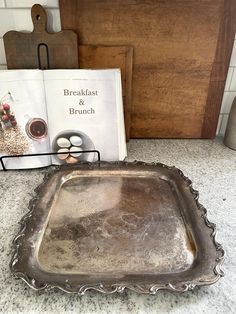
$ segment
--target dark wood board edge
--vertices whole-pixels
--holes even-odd
[[[61,25],[63,30],[66,29],[72,30],[76,32],[77,34],[77,27],[76,29],[77,20],[76,16],[74,16],[73,12],[77,12],[77,0],[59,0],[59,6]],[[75,18],[70,18],[73,16]]]
[[[207,100],[207,104],[206,111],[205,113],[203,122],[201,138],[204,139],[214,139],[216,136],[216,131],[220,112],[221,108],[221,105],[223,97],[225,84],[225,81],[221,82],[220,81],[216,82],[212,81],[210,83]]]
[[[206,138],[214,139],[216,135],[216,131],[223,97],[224,93],[224,89],[230,62],[231,54],[234,42],[235,35],[236,29],[236,0],[224,0],[224,11],[220,28],[215,58],[212,68],[209,86],[205,112],[202,128],[202,132],[201,137]]]
[[[133,61],[133,48],[131,47],[127,47],[126,54],[126,68],[125,87],[126,92],[125,99],[125,109],[124,107],[125,113],[125,121],[126,137],[126,141],[129,141],[130,137],[131,128],[131,124],[132,104],[132,81]]]

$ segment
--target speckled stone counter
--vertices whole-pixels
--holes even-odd
[[[34,195],[34,189],[41,181],[48,169],[21,171],[0,172],[0,218],[0,311],[7,313],[19,312],[30,313],[63,313],[67,312],[86,313],[210,313],[236,313],[236,307],[236,178],[236,152],[223,146],[221,138],[214,141],[204,140],[131,140],[128,146],[128,161],[139,160],[150,162],[160,162],[180,168],[193,182],[193,187],[200,191],[200,201],[208,210],[208,219],[217,224],[218,235],[217,240],[222,243],[226,252],[226,259],[224,265],[225,277],[212,286],[204,287],[180,295],[161,290],[156,296],[141,295],[131,292],[126,292],[122,294],[104,295],[94,292],[89,292],[81,297],[66,294],[60,291],[38,292],[31,290],[23,281],[14,279],[9,270],[9,264],[12,254],[12,240],[19,230],[18,223],[22,216],[27,213],[28,202]]]

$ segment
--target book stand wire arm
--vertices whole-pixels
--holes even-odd
[[[0,163],[2,167],[3,170],[6,171],[10,169],[7,169],[4,163],[4,161],[5,159],[14,158],[34,157],[41,156],[50,156],[54,155],[65,154],[65,152],[50,152],[48,153],[37,153],[33,154],[15,155],[5,155],[0,157]],[[72,153],[96,153],[97,155],[97,161],[100,162],[101,160],[100,152],[97,150],[85,150],[81,151],[75,151]]]

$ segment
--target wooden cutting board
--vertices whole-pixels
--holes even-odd
[[[62,28],[75,30],[79,36],[79,44],[84,45],[126,45],[134,47],[133,70],[133,98],[131,122],[131,137],[136,138],[214,138],[224,89],[224,87],[231,53],[236,29],[236,0],[187,0],[144,1],[132,0],[104,0],[100,1],[88,0],[60,0],[60,8]]]
[[[33,69],[37,68],[44,69],[67,69],[78,68],[78,42],[76,33],[72,31],[67,30],[56,33],[48,33],[46,29],[47,20],[47,16],[45,11],[41,5],[36,4],[31,8],[31,13],[34,29],[31,33],[12,31],[7,32],[3,37],[6,55],[7,65],[8,69]]]
[[[125,125],[126,133],[126,140],[128,141],[130,137],[131,116],[132,92],[132,78],[133,56],[133,51],[132,47],[126,46],[105,46],[83,45],[79,45],[79,67],[82,69],[93,69],[116,68],[120,68],[121,72],[122,85],[122,89],[124,108]]]

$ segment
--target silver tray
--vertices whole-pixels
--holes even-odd
[[[46,176],[44,181],[36,190],[36,196],[29,204],[29,213],[21,220],[22,228],[14,241],[15,251],[10,267],[15,276],[22,279],[31,287],[36,290],[56,288],[72,293],[84,294],[88,290],[92,289],[105,293],[123,292],[126,288],[142,293],[155,294],[158,290],[163,289],[181,292],[191,290],[196,286],[214,284],[223,274],[221,267],[224,257],[224,249],[215,239],[215,225],[209,222],[206,216],[206,210],[198,201],[198,193],[192,188],[190,180],[186,178],[180,170],[160,164],[147,164],[140,162],[129,163],[120,162],[118,163],[84,163],[73,168],[56,170]]]

